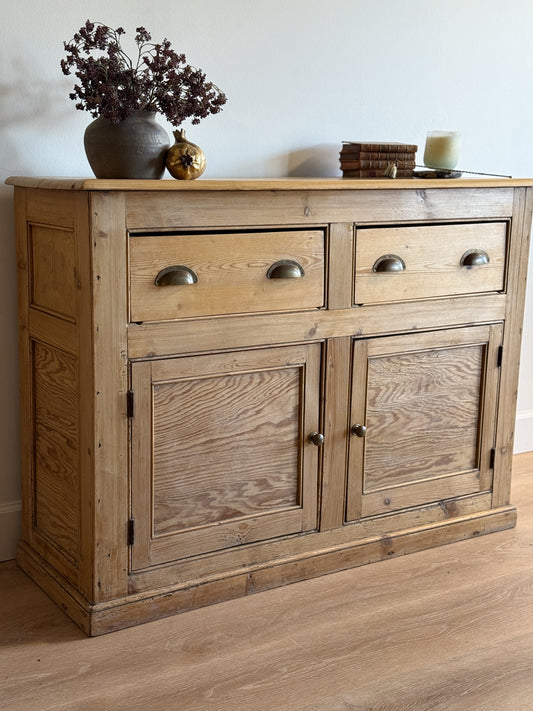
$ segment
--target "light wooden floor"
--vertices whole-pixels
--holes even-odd
[[[518,507],[519,523],[515,529],[304,582],[93,639],[86,638],[12,562],[0,564],[0,708],[4,711],[74,710],[79,711],[227,711],[533,711],[533,452],[515,457],[513,501]]]

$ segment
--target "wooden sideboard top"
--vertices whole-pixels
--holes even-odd
[[[304,190],[308,191],[337,190],[422,189],[446,188],[480,188],[529,187],[533,186],[533,178],[497,178],[423,179],[418,178],[398,179],[378,178],[372,179],[321,178],[205,179],[190,181],[180,181],[172,179],[154,180],[135,180],[101,179],[78,177],[37,177],[13,176],[6,179],[6,184],[19,187],[47,189],[101,191],[291,191]]]

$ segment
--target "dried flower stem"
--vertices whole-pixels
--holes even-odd
[[[93,23],[88,20],[69,42],[65,42],[66,58],[61,60],[61,69],[66,76],[73,72],[79,81],[69,95],[76,102],[76,108],[88,111],[95,118],[102,116],[116,124],[128,117],[136,110],[161,112],[173,126],[178,126],[189,117],[194,125],[208,115],[220,112],[226,101],[226,96],[216,85],[207,81],[204,72],[187,64],[185,55],[174,52],[169,41],[165,39],[160,43],[151,43],[151,36],[144,27],[137,27],[136,34],[137,55],[135,64],[122,47],[120,39],[125,32],[121,27],[114,29],[102,23]]]

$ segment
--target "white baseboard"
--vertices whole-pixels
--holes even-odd
[[[519,453],[533,451],[533,409],[517,413],[516,421],[514,445],[514,453],[517,454]]]
[[[22,501],[12,501],[0,504],[0,561],[5,561],[15,558],[16,546],[20,536],[21,528],[21,519]]]

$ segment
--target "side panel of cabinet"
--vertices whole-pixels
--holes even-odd
[[[353,358],[353,382],[347,499],[347,521],[440,500],[490,490],[492,485],[491,449],[494,444],[499,377],[498,350],[502,337],[502,325],[492,325],[354,341]]]
[[[82,550],[82,540],[87,531],[83,526],[84,508],[84,458],[81,444],[80,388],[82,381],[79,340],[83,322],[82,286],[79,282],[79,242],[87,230],[85,197],[61,192],[53,201],[46,192],[16,190],[16,202],[18,244],[20,365],[21,383],[23,514],[22,539],[17,553],[20,564],[30,551],[49,563],[71,584],[82,589],[88,597],[91,593],[87,572],[90,565]],[[36,576],[43,587],[47,584],[37,563]]]
[[[320,450],[308,440],[308,434],[319,431],[319,411],[321,344],[306,345],[141,362],[132,365],[132,383],[135,396],[135,413],[132,423],[132,513],[135,523],[135,543],[132,547],[132,570],[253,542],[315,529],[317,525],[318,470]]]

